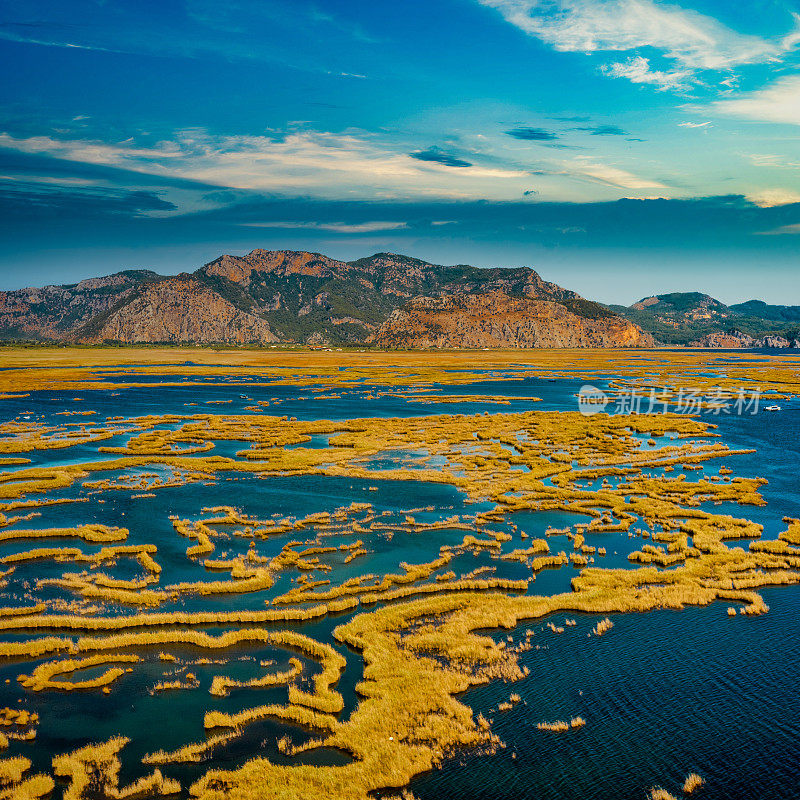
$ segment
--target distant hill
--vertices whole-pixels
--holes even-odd
[[[490,346],[519,347],[550,346],[650,346],[654,340],[610,309],[544,279],[530,268],[478,268],[466,265],[442,266],[398,254],[380,253],[351,262],[341,262],[318,253],[256,250],[243,257],[223,255],[190,274],[164,277],[147,270],[129,271],[67,285],[0,292],[0,340],[79,342],[242,344],[292,343],[350,345],[376,344],[388,347],[413,347],[435,339],[443,347]],[[418,309],[421,303],[438,302],[435,316],[424,317],[432,328],[426,333],[420,326],[426,323],[418,313],[409,330],[403,331],[404,321],[413,322],[404,309]],[[483,336],[487,319],[504,330],[502,335]],[[446,337],[429,336],[437,325],[450,331]],[[455,297],[463,304],[443,300]]]
[[[611,310],[632,322],[664,344],[686,345],[697,342],[702,346],[721,346],[717,342],[726,341],[729,347],[731,341],[750,342],[739,346],[760,346],[765,338],[778,337],[786,340],[790,343],[800,338],[800,306],[769,305],[758,299],[728,306],[708,295],[696,292],[678,292],[647,297],[629,306],[609,305]],[[779,338],[772,338],[773,345]]]
[[[742,316],[766,320],[772,320],[783,323],[800,323],[800,306],[770,305],[762,301],[756,300],[751,300],[746,302],[729,306],[730,310]]]

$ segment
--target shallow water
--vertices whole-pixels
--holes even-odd
[[[507,746],[495,755],[459,754],[411,784],[418,798],[642,798],[649,787],[660,785],[676,794],[687,772],[698,771],[708,782],[697,795],[710,798],[800,797],[793,754],[800,730],[800,635],[797,627],[800,587],[764,590],[771,613],[760,617],[728,617],[722,602],[707,608],[613,616],[614,628],[602,637],[586,637],[598,619],[575,614],[577,625],[556,636],[540,620],[511,632],[517,642],[530,627],[536,647],[520,655],[531,676],[513,685],[497,682],[469,691],[462,700],[494,720],[493,728]],[[200,520],[203,507],[232,504],[254,518],[297,517],[367,501],[394,523],[411,513],[422,523],[489,509],[490,504],[470,503],[457,489],[443,484],[314,476],[274,477],[222,473],[211,481],[157,489],[154,497],[133,499],[138,490],[94,491],[80,484],[47,496],[81,498],[84,502],[38,508],[38,517],[11,527],[69,527],[91,522],[130,528],[127,544],[156,543],[165,583],[217,578],[185,556],[188,541],[176,535],[168,515]],[[147,388],[83,392],[81,402],[66,401],[70,393],[35,393],[29,397],[2,401],[0,421],[28,416],[55,424],[104,421],[105,416],[157,414],[242,414],[259,399],[271,403],[261,412],[310,420],[575,409],[578,380],[490,380],[465,386],[435,387],[445,394],[507,397],[507,406],[483,401],[418,403],[374,385],[325,393],[339,398],[315,398],[310,387],[161,386],[155,377]],[[207,690],[219,667],[191,666],[201,683],[198,690],[151,694],[155,682],[169,678],[171,664],[158,661],[156,647],[147,660],[117,682],[107,697],[94,692],[25,692],[15,679],[42,662],[0,663],[0,705],[41,711],[36,741],[12,744],[7,754],[25,753],[38,769],[47,770],[52,755],[122,733],[133,739],[123,753],[123,783],[150,771],[138,763],[145,753],[203,740],[203,713],[214,708],[231,712],[269,702],[285,702],[286,687],[234,691],[226,698],[211,697]],[[765,507],[726,505],[713,509],[762,523],[766,539],[784,529],[783,516],[800,517],[797,475],[800,400],[781,401],[783,412],[740,416],[706,414],[727,446],[758,451],[704,462],[705,474],[715,474],[724,463],[740,475],[765,477]],[[400,562],[421,563],[434,559],[442,545],[458,545],[465,532],[446,528],[422,533],[397,531],[370,535],[367,554],[346,565],[338,558],[334,584],[362,574],[396,572]],[[296,744],[311,736],[299,729],[266,720],[248,727],[243,736],[214,751],[213,765],[231,769],[257,754],[282,763],[343,764],[348,755],[325,748],[292,758],[280,754],[275,741],[288,731]],[[226,674],[243,680],[257,673],[260,658],[276,661],[269,669],[286,669],[288,653],[275,648],[245,645],[225,650]],[[34,579],[61,576],[66,566],[49,560],[20,564],[3,592],[2,605],[23,605]],[[97,445],[122,446],[131,434],[120,434],[109,441],[23,454],[36,466],[73,464],[114,457],[97,453]],[[533,538],[588,519],[575,513],[530,511],[507,517]],[[526,577],[525,565],[467,553],[456,557],[446,568],[460,573],[490,565],[498,578]],[[609,533],[589,535],[586,542],[609,549],[602,566],[626,566],[628,553],[641,547],[640,539]],[[540,571],[529,591],[538,595],[565,592],[577,571],[570,566]],[[344,719],[358,703],[354,687],[362,675],[360,656],[336,644],[349,663],[338,686],[345,699]],[[353,616],[351,611],[312,622],[278,625],[330,642],[333,628]],[[264,609],[263,592],[215,598],[214,609]],[[373,468],[414,467],[426,453],[401,451],[376,456]],[[586,718],[586,727],[561,733],[537,730],[536,723],[578,716]],[[218,539],[214,559],[245,553],[250,540],[231,536]],[[209,768],[206,764],[161,767],[187,785]],[[163,611],[206,609],[205,598],[187,597],[164,603]],[[259,554],[274,557],[286,540],[275,538],[258,543]],[[219,441],[212,453],[231,457],[246,444]],[[96,417],[55,417],[65,407],[97,411]],[[113,576],[128,579],[138,570],[121,558]],[[1,543],[3,554],[42,544],[22,541]],[[523,701],[506,713],[495,709],[514,691]],[[566,535],[549,538],[552,553],[571,549]],[[71,598],[67,590],[50,586],[40,594],[44,599]],[[72,539],[51,539],[46,545],[97,549]],[[205,652],[172,646],[169,651],[188,661]],[[280,575],[269,597],[293,587]],[[300,446],[327,448],[327,435]],[[303,659],[310,676],[317,668],[310,659]],[[353,540],[331,536],[331,545]],[[151,466],[130,473],[161,471]]]

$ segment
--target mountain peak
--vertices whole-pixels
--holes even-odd
[[[699,292],[674,292],[649,296],[631,305],[630,308],[639,311],[657,306],[664,308],[669,307],[674,310],[681,311],[699,307],[705,307],[726,308],[726,305],[707,294]]]
[[[287,275],[293,274],[315,276],[347,270],[347,265],[343,262],[336,261],[321,254],[304,251],[276,250],[269,250],[257,248],[244,256],[223,255],[205,265],[198,272],[209,277],[221,278],[237,284],[247,285],[253,272]]]

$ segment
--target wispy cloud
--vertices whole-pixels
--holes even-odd
[[[771,85],[756,91],[744,93],[710,103],[710,110],[719,114],[763,122],[782,123],[796,125],[800,125],[800,74],[782,78]]]
[[[617,188],[630,190],[653,189],[668,189],[665,185],[653,179],[638,176],[626,170],[613,166],[599,163],[588,157],[581,157],[565,164],[565,173],[577,177]]]
[[[767,167],[781,169],[795,169],[800,168],[800,161],[787,159],[785,156],[774,154],[746,154],[744,157],[751,161],[751,163],[757,167]]]
[[[350,78],[363,78],[362,71],[347,67],[361,61],[353,58],[353,47],[376,45],[380,40],[363,28],[359,21],[322,9],[316,0],[228,0],[182,0],[168,14],[147,14],[140,4],[83,0],[55,3],[45,0],[28,0],[24,3],[3,3],[6,19],[0,20],[0,39],[37,46],[149,56],[199,59],[216,58],[281,64],[290,69]],[[332,42],[340,43],[340,48],[326,46]]]
[[[17,33],[13,31],[0,29],[0,39],[11,42],[22,44],[29,44],[39,46],[91,51],[102,52],[117,53],[124,52],[115,48],[91,44],[83,44],[70,41],[61,41],[22,34]]]
[[[782,226],[773,230],[757,232],[761,235],[767,236],[786,235],[800,235],[800,223],[796,224],[791,224]]]
[[[689,121],[678,123],[678,127],[691,128],[689,129],[704,128],[712,125],[711,121],[701,122],[703,123],[697,123]]]
[[[358,223],[347,223],[343,222],[333,223],[307,222],[281,221],[270,221],[266,222],[248,222],[240,223],[243,227],[271,228],[292,230],[292,229],[315,230],[352,234],[400,230],[408,227],[407,222],[385,222],[377,221]]]
[[[778,60],[791,48],[800,43],[800,15],[794,15],[794,25],[784,37],[774,40],[734,31],[712,17],[674,5],[648,0],[478,0],[482,5],[497,9],[508,22],[560,51],[589,53],[654,48],[676,64],[675,71],[652,70],[646,58],[608,66],[607,73],[615,77],[625,77],[638,83],[650,83],[663,88],[682,88],[692,73],[698,70],[725,70],[744,64]]]
[[[672,90],[681,91],[689,88],[692,71],[687,69],[667,70],[659,70],[651,68],[649,59],[641,56],[634,56],[623,62],[617,62],[601,66],[600,71],[608,77],[617,78],[624,78],[636,84],[646,84],[655,86],[659,91]]]
[[[16,138],[4,133],[0,134],[0,148],[87,164],[107,166],[168,178],[177,178],[236,189],[267,191],[290,195],[314,192],[326,197],[369,196],[391,197],[408,196],[473,197],[478,196],[503,197],[516,196],[522,187],[506,189],[503,184],[509,181],[530,179],[526,170],[493,165],[481,166],[432,149],[410,154],[399,149],[399,145],[365,134],[304,130],[276,136],[213,136],[202,130],[187,130],[176,134],[174,138],[148,147],[137,146],[135,142],[110,143],[45,136]]]

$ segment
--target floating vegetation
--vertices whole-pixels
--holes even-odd
[[[601,636],[613,627],[613,622],[607,617],[602,620],[598,622],[592,630],[592,633],[596,636]]]
[[[582,727],[587,723],[583,718],[578,716],[568,721],[541,722],[536,725],[539,730],[560,732]]]
[[[112,667],[96,678],[78,681],[53,680],[56,676],[71,673],[88,668],[113,662],[120,663],[133,663],[141,661],[138,655],[118,655],[99,655],[77,660],[71,659],[44,663],[38,666],[30,676],[20,675],[18,679],[22,686],[32,691],[41,691],[45,689],[56,689],[66,691],[92,689],[106,687],[115,681],[127,671],[123,668],[117,667]]]
[[[690,773],[685,780],[682,788],[684,793],[689,794],[702,786],[705,780],[697,773]]]
[[[676,796],[661,787],[654,787],[647,793],[648,800],[679,800]]]
[[[287,684],[301,673],[303,668],[302,662],[293,657],[290,661],[291,668],[283,672],[272,673],[244,681],[234,680],[225,676],[216,675],[213,679],[212,684],[209,690],[210,694],[218,696],[227,696],[232,689],[247,688],[262,688]]]

